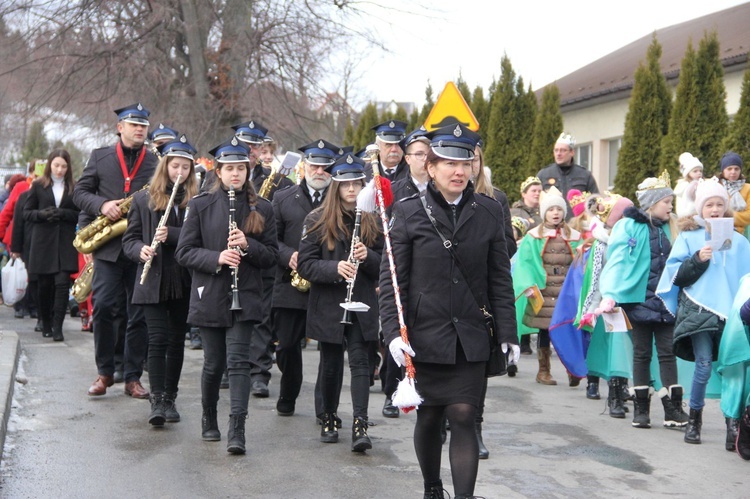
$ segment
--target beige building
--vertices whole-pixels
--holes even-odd
[[[652,35],[648,35],[562,78],[556,82],[561,94],[561,109],[565,131],[571,133],[577,141],[575,162],[592,171],[601,189],[612,186],[617,170],[617,162],[635,71],[641,61],[645,62],[647,49],[652,40]],[[656,31],[656,36],[663,49],[661,67],[673,92],[678,82],[681,62],[690,39],[695,50],[706,32],[716,30],[720,44],[720,51],[725,72],[726,104],[730,117],[736,113],[739,106],[743,75],[748,66],[748,56],[750,49],[750,2],[741,5]]]

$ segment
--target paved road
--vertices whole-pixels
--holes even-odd
[[[4,452],[0,496],[6,498],[66,497],[87,498],[114,497],[177,498],[189,497],[350,498],[422,498],[422,483],[412,444],[414,413],[390,421],[379,414],[384,396],[372,389],[370,407],[374,448],[364,456],[350,452],[350,405],[346,377],[340,412],[345,426],[338,444],[320,444],[312,406],[312,382],[317,365],[317,352],[312,348],[305,350],[305,382],[295,417],[283,418],[275,415],[276,373],[271,386],[272,398],[251,400],[247,456],[233,456],[226,454],[225,425],[228,407],[227,394],[223,391],[219,409],[223,441],[211,444],[200,440],[200,403],[199,380],[203,352],[187,350],[178,405],[183,421],[157,430],[147,425],[148,402],[127,398],[118,384],[103,398],[88,398],[86,390],[95,377],[92,334],[77,331],[78,320],[66,319],[64,343],[54,343],[33,332],[34,321],[13,319],[11,309],[0,306],[0,324],[19,333],[22,349],[19,377],[27,379],[26,385],[17,384]],[[490,460],[480,462],[476,494],[488,497],[572,497],[576,498],[666,496],[747,497],[750,465],[724,449],[724,422],[716,401],[709,401],[704,416],[703,446],[683,444],[681,432],[656,426],[649,430],[631,429],[629,420],[614,420],[604,413],[605,402],[586,400],[583,387],[543,386],[534,383],[535,359],[523,357],[518,377],[490,380],[484,438],[491,452]],[[447,446],[443,447],[444,481],[452,496]],[[561,382],[565,374],[558,360],[553,358],[553,374]],[[655,400],[651,419],[660,424],[661,405]]]

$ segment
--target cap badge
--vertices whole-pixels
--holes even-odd
[[[137,105],[137,110],[142,111],[143,109],[142,105],[139,102]]]
[[[323,148],[325,148],[325,144],[323,140],[320,140],[318,144],[318,147],[322,149]]]
[[[248,125],[248,126],[250,129],[254,129],[255,127],[255,125],[253,121],[250,121]]]
[[[339,156],[340,155],[343,155],[344,153],[343,149],[340,148],[338,151]]]
[[[396,125],[395,125],[394,121],[392,121],[387,125],[391,128],[395,128]]]
[[[232,137],[231,142],[230,142],[232,146],[237,146],[238,144],[238,142],[236,136],[234,137]]]
[[[351,165],[353,163],[353,159],[351,155],[347,155],[346,162]]]
[[[420,126],[419,130],[424,132],[428,131],[427,130],[423,124],[422,126]]]
[[[187,140],[185,135],[183,134],[179,139],[180,142],[184,144],[187,143]]]
[[[162,130],[165,128],[163,124],[160,123],[158,127],[161,131]]]
[[[462,133],[462,131],[459,125],[457,125],[453,132],[453,135],[456,137],[461,137]]]

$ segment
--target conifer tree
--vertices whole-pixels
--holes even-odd
[[[456,81],[456,85],[459,91],[469,107],[471,107],[472,97],[471,91],[468,85],[462,76],[460,72],[458,78]]]
[[[49,148],[49,143],[44,132],[44,124],[40,121],[36,121],[31,124],[22,149],[21,158],[22,161],[27,163],[30,161],[37,159],[46,159],[50,151]]]
[[[647,177],[659,175],[658,167],[661,157],[661,143],[669,128],[669,118],[672,105],[670,91],[660,66],[662,47],[654,35],[652,42],[647,50],[646,63],[641,62],[635,72],[633,89],[629,102],[629,106],[625,121],[624,133],[618,159],[618,171],[614,180],[616,192],[635,201],[635,192],[638,184]]]
[[[532,141],[527,165],[529,176],[535,175],[543,168],[554,161],[553,151],[555,142],[563,130],[563,122],[560,110],[560,92],[556,84],[552,83],[544,88],[541,98],[541,106],[536,116]]]
[[[489,111],[488,103],[485,99],[482,87],[477,86],[472,94],[471,105],[470,107],[480,126],[480,134],[484,136],[488,127]]]
[[[425,103],[422,108],[421,112],[419,116],[419,123],[424,124],[434,104],[433,89],[428,79],[427,86],[425,90]]]
[[[744,72],[739,108],[730,126],[728,134],[722,144],[722,152],[731,151],[738,153],[743,160],[750,162],[750,68]]]
[[[355,136],[355,139],[353,143],[355,152],[365,147],[374,141],[374,133],[371,128],[381,122],[378,116],[377,108],[374,102],[369,102],[360,116],[360,119]]]
[[[523,79],[517,76],[508,57],[504,55],[501,61],[501,75],[492,98],[488,128],[485,134],[486,146],[485,164],[491,168],[493,185],[508,193],[515,193],[524,178],[534,121],[533,113],[529,112],[530,99],[525,95]]]

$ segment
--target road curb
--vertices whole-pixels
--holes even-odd
[[[3,450],[9,417],[11,409],[20,348],[19,338],[16,332],[0,330],[0,461],[2,461]]]

